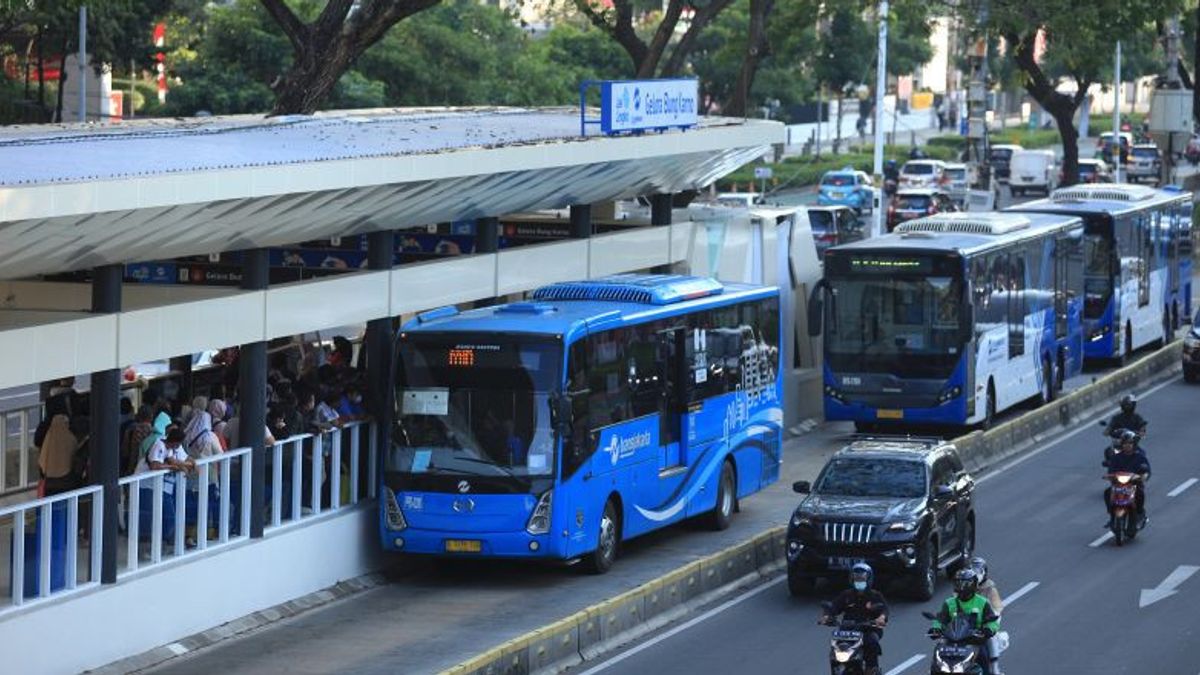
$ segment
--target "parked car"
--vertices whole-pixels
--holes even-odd
[[[1113,179],[1109,166],[1102,160],[1096,159],[1078,159],[1079,182],[1084,183],[1111,183]],[[1059,174],[1059,183],[1061,184],[1064,178],[1061,168]]]
[[[946,183],[945,172],[945,163],[940,160],[921,159],[908,161],[901,167],[899,182],[899,188],[937,187],[942,186]]]
[[[785,539],[789,591],[796,595],[809,594],[819,578],[844,578],[851,565],[860,560],[870,564],[882,582],[892,580],[904,582],[910,595],[925,602],[935,594],[937,573],[943,569],[949,576],[970,561],[975,545],[974,480],[966,471],[954,445],[947,442],[906,437],[879,437],[857,440],[834,454],[811,485],[806,480],[793,483],[794,492],[806,495],[791,516]]]
[[[916,188],[900,190],[889,202],[887,214],[887,231],[891,232],[897,225],[906,221],[940,212],[951,212],[963,210],[958,207],[945,190],[938,188]]]
[[[862,224],[856,212],[850,206],[813,206],[808,209],[809,220],[819,256],[828,248],[864,238]]]
[[[1010,175],[1010,161],[1013,153],[1024,149],[1022,146],[1014,144],[998,144],[991,146],[988,158],[989,163],[997,180],[1007,180]]]
[[[1153,183],[1157,183],[1161,175],[1162,157],[1157,145],[1151,144],[1136,144],[1132,148],[1126,170],[1127,180],[1132,183],[1147,180]]]
[[[1200,310],[1197,310],[1192,326],[1183,341],[1182,352],[1182,362],[1184,379],[1188,382],[1195,382],[1200,381]]]
[[[960,163],[946,163],[944,169],[946,177],[945,189],[950,196],[960,207],[964,206],[967,200],[970,181],[966,164]]]
[[[1056,185],[1058,175],[1057,160],[1054,152],[1050,150],[1022,150],[1013,153],[1010,162],[1010,188],[1013,196],[1022,195],[1033,190],[1049,195]]]
[[[868,212],[872,209],[874,197],[874,190],[871,177],[864,172],[855,170],[849,166],[839,170],[828,171],[823,176],[819,187],[818,200],[818,205],[842,205],[850,207],[860,213]]]
[[[1114,164],[1114,160],[1112,154],[1114,144],[1112,132],[1105,132],[1100,134],[1097,143],[1095,158],[1103,160],[1110,165]],[[1129,132],[1119,132],[1120,146],[1119,158],[1122,163],[1126,163],[1129,152],[1134,142],[1133,134]]]

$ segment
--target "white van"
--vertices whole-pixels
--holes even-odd
[[[1013,153],[1009,162],[1010,172],[1009,180],[1011,192],[1014,197],[1033,190],[1049,195],[1056,186],[1058,173],[1055,153],[1051,150],[1020,150]]]

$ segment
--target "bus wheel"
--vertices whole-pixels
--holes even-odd
[[[594,574],[603,574],[611,568],[616,558],[619,539],[619,522],[615,505],[611,499],[606,503],[600,523],[596,549],[582,560],[585,571]]]
[[[719,481],[715,508],[708,514],[707,524],[710,529],[719,531],[727,529],[730,524],[731,517],[735,507],[736,489],[733,469],[729,461],[723,463]]]
[[[1050,359],[1044,356],[1042,362],[1043,382],[1042,403],[1045,404],[1051,403],[1054,399],[1055,389],[1055,374],[1052,368]]]
[[[996,400],[994,382],[989,380],[987,391],[987,398],[985,418],[982,424],[984,429],[991,429],[994,424],[996,413]]]

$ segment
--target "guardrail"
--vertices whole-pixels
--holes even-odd
[[[0,605],[0,615],[30,602],[81,590],[98,584],[100,575],[101,526],[103,519],[103,503],[100,486],[91,486],[0,509],[0,531],[4,534],[0,549],[8,549],[6,559],[10,561],[8,578],[0,577],[0,583],[7,583],[9,605]],[[80,570],[81,539],[86,544],[87,564]],[[81,507],[85,507],[84,516],[81,523]]]
[[[166,469],[131,475],[119,480],[121,510],[124,526],[126,556],[117,574],[119,578],[162,563],[164,559],[164,538],[172,541],[172,560],[219,545],[224,545],[249,538],[251,477],[252,455],[248,447],[197,460],[194,475]]]
[[[364,491],[368,498],[375,497],[377,476],[377,445],[372,423],[363,421],[352,423],[326,433],[297,435],[276,443],[271,449],[267,488],[270,509],[266,530],[279,528],[334,510],[358,504]],[[367,473],[364,487],[362,467],[364,446],[366,450]],[[367,436],[365,445],[363,441],[364,430]]]
[[[9,410],[0,413],[0,494],[29,490],[35,486],[38,479],[36,451],[33,442],[34,433],[42,418],[42,405],[38,404]]]

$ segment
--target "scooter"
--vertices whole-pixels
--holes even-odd
[[[864,646],[864,632],[876,627],[873,622],[862,622],[843,619],[835,626],[832,620],[824,622],[824,625],[834,625],[831,637],[829,659],[831,675],[862,675],[866,672]],[[825,601],[822,606],[827,616],[831,612],[832,604]]]
[[[1116,545],[1123,546],[1126,541],[1133,540],[1143,525],[1137,516],[1136,509],[1137,492],[1141,488],[1142,478],[1139,474],[1128,472],[1115,472],[1104,475],[1104,479],[1109,481],[1111,485],[1110,501],[1112,510],[1112,522],[1111,529]]]
[[[988,640],[984,633],[975,629],[970,615],[961,613],[939,631],[930,628],[929,637],[936,641],[930,671],[931,675],[948,675],[952,674],[985,675],[991,671],[985,660],[986,656],[982,646]],[[929,620],[937,618],[932,612],[921,612]]]

